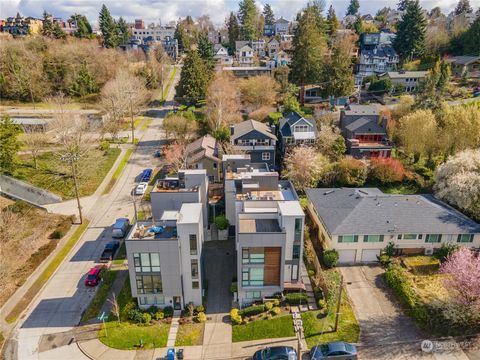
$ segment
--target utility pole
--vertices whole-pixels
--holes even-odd
[[[74,183],[75,196],[76,196],[78,210],[79,214],[79,219],[81,225],[83,222],[82,210],[81,206],[79,193],[78,186],[77,174],[76,163],[78,161],[79,157],[77,155],[71,154],[67,154],[69,155],[62,155],[61,160],[69,163],[71,167],[72,174],[72,178]]]
[[[134,188],[132,198],[133,198],[134,214],[134,218],[135,224],[138,220],[137,209],[136,205],[135,190]]]
[[[335,321],[334,332],[336,332],[338,328],[338,325],[340,310],[342,296],[343,284],[344,280],[343,275],[341,275],[339,291],[338,298],[336,313]]]
[[[134,124],[133,109],[131,93],[130,91],[129,94],[130,108],[131,122],[132,140],[132,144],[134,144],[134,138],[135,140],[134,133]]]

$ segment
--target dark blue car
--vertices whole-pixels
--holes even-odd
[[[120,241],[110,241],[110,242],[106,244],[105,248],[100,257],[100,262],[107,262],[113,260],[115,254],[120,245]]]
[[[150,169],[144,169],[141,175],[141,181],[139,182],[149,182],[149,181],[151,178],[153,170],[149,168]]]

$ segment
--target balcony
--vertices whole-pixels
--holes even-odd
[[[275,150],[275,146],[273,145],[247,145],[237,144],[233,146],[235,150],[246,151],[253,151],[255,150],[260,151],[264,151]]]

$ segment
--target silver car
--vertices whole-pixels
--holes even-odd
[[[310,352],[310,356],[311,360],[325,360],[329,359],[336,360],[354,360],[358,359],[358,353],[355,345],[350,344],[345,342],[331,342],[317,345],[312,348]]]

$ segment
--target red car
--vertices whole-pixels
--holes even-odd
[[[98,285],[101,279],[102,269],[104,268],[100,267],[95,267],[91,269],[90,269],[84,282],[86,286],[94,286]]]

